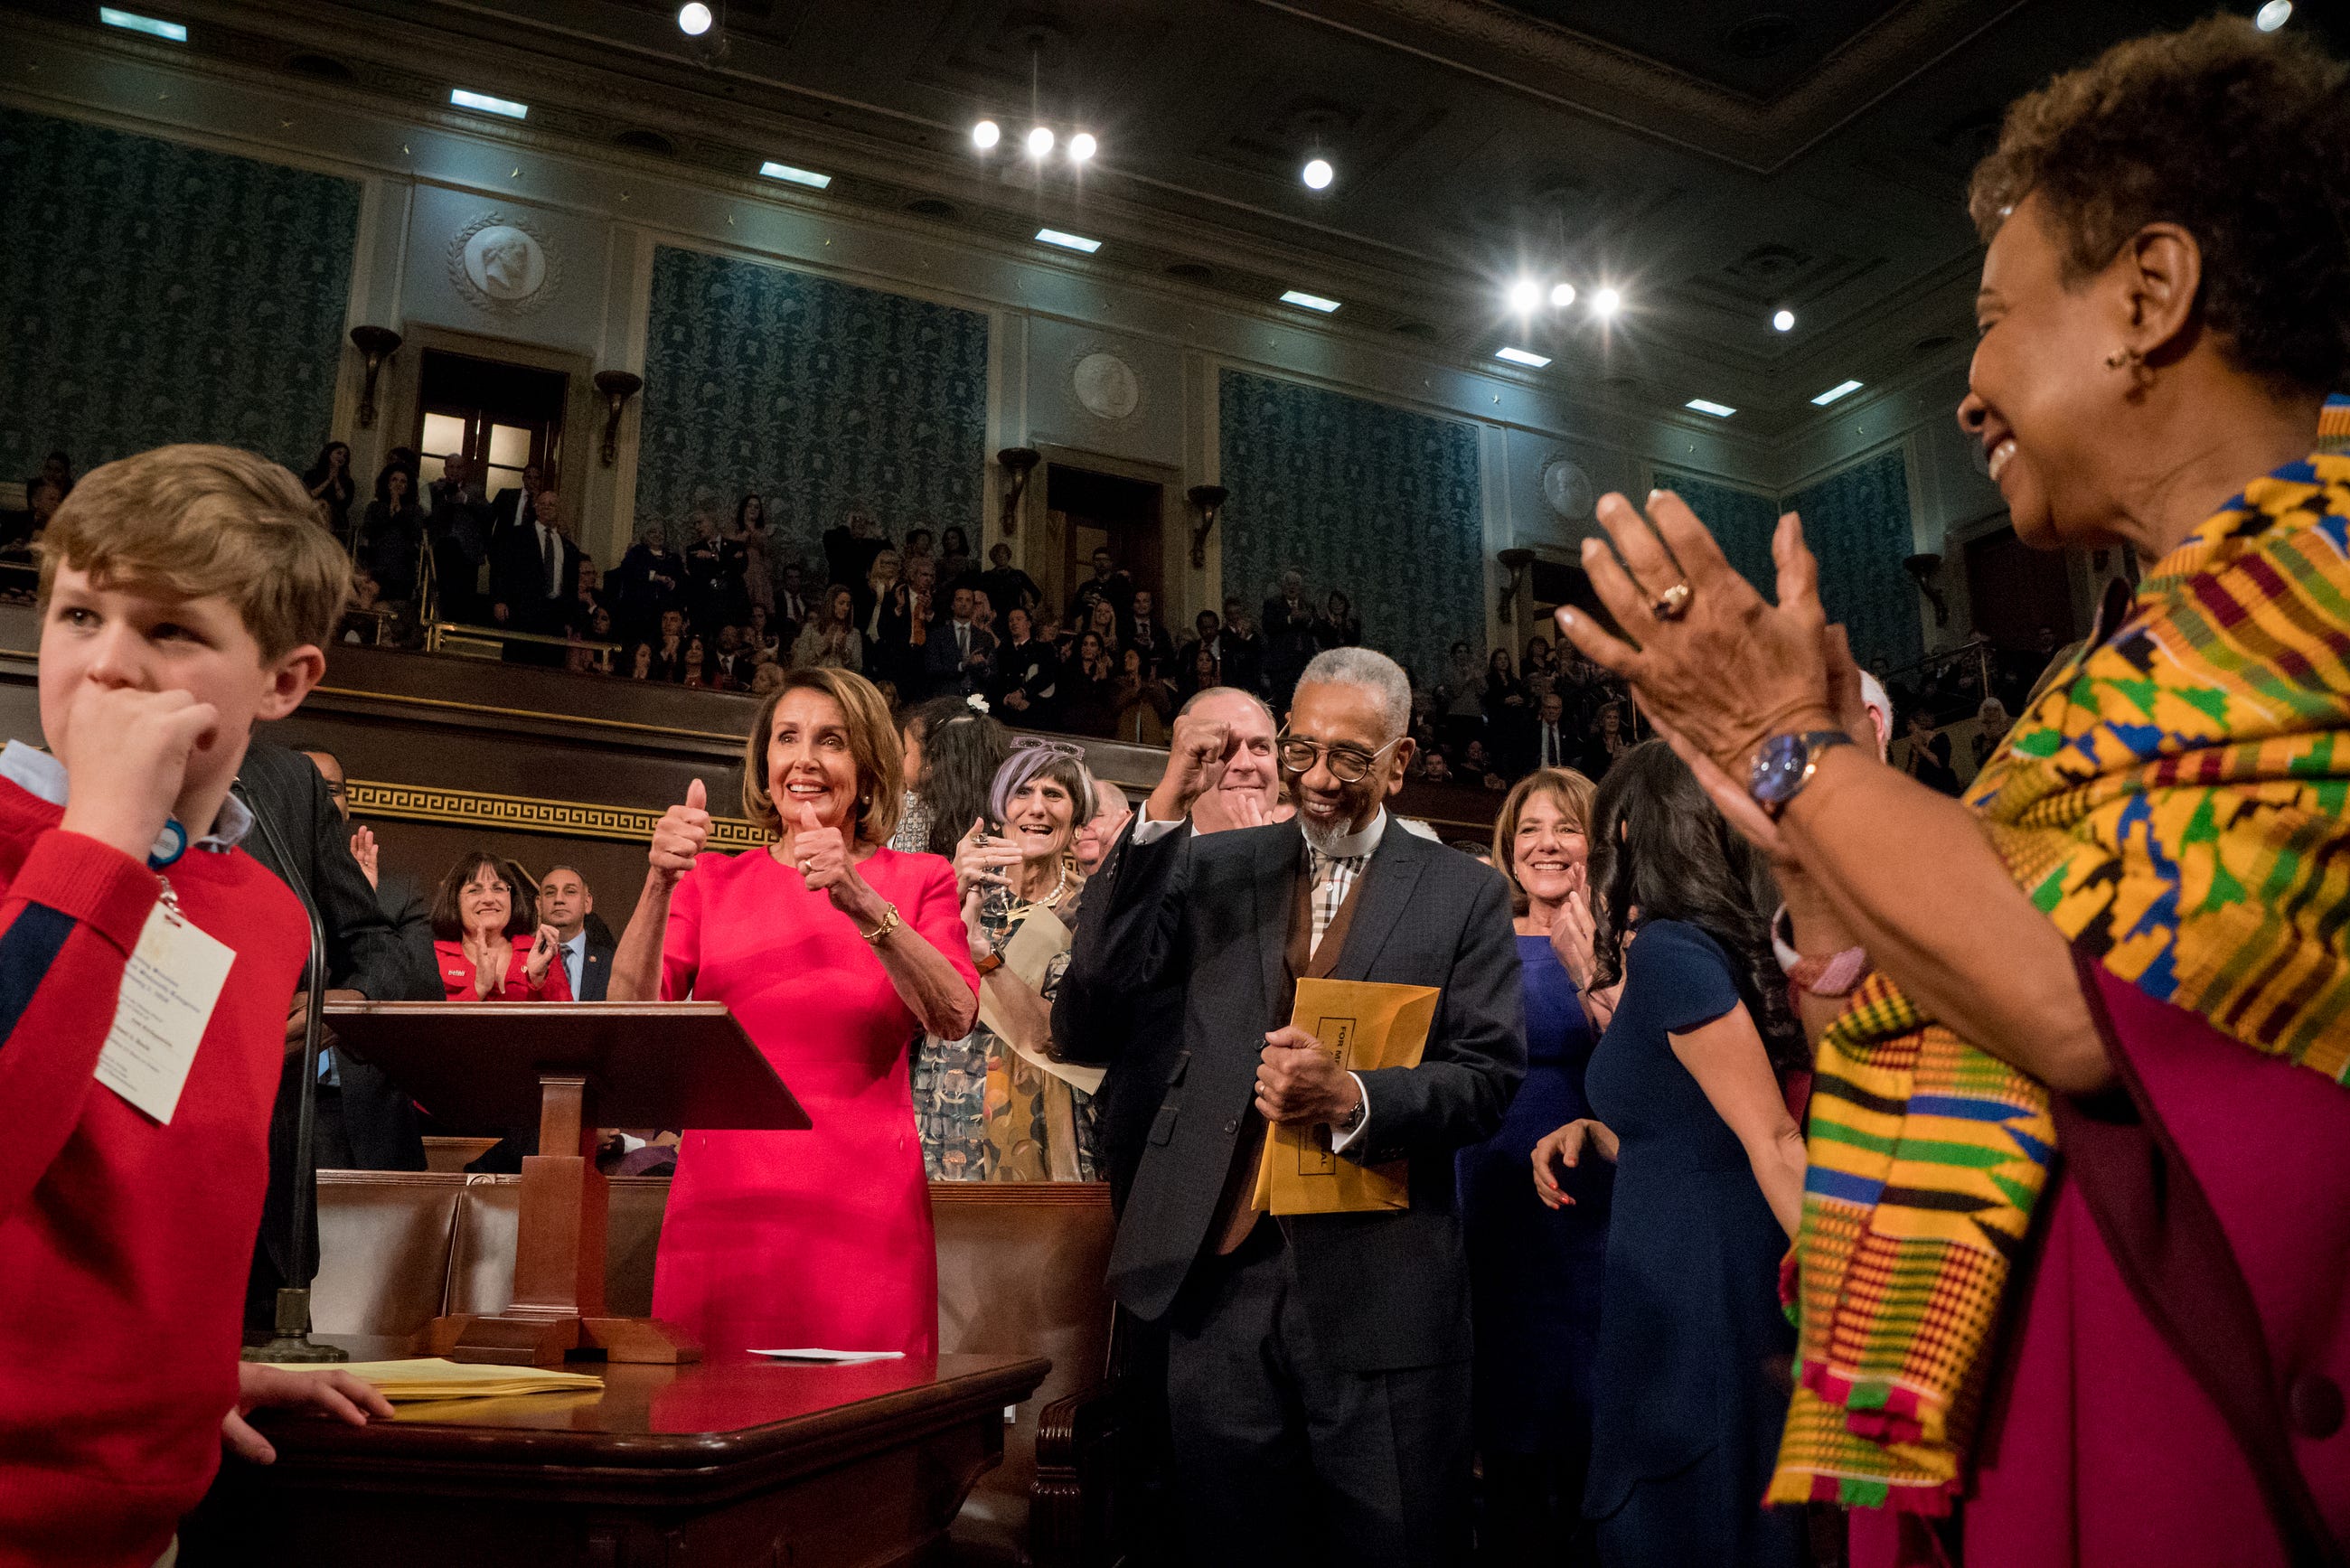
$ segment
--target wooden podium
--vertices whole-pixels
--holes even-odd
[[[612,1317],[605,1306],[608,1182],[593,1158],[599,1125],[707,1129],[806,1129],[811,1120],[724,1006],[717,1002],[328,1002],[325,1013],[335,1048],[378,1065],[410,1095],[438,1115],[475,1126],[539,1126],[539,1154],[525,1158],[511,1304],[495,1315],[454,1314],[438,1318],[425,1330],[426,1352],[464,1362],[554,1366],[574,1353],[599,1353],[611,1361],[671,1363],[700,1359],[700,1346],[674,1326],[651,1318]]]

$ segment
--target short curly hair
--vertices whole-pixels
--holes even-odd
[[[1997,147],[1972,172],[1969,210],[1986,244],[2018,204],[2037,193],[2065,255],[2068,282],[2102,269],[2146,223],[2175,222],[2192,234],[2202,252],[2201,311],[2236,365],[2248,373],[2298,392],[2335,390],[2350,370],[2350,104],[2344,66],[2305,37],[2261,32],[2243,17],[2223,16],[2115,46],[2087,67],[2059,77],[2009,108]]]

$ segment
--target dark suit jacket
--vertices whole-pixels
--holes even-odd
[[[1369,1119],[1344,1157],[1369,1163],[1409,1160],[1410,1208],[1392,1212],[1295,1217],[1283,1221],[1315,1343],[1347,1370],[1386,1370],[1460,1361],[1470,1355],[1469,1284],[1453,1189],[1453,1154],[1496,1129],[1525,1069],[1520,971],[1505,884],[1492,869],[1404,830],[1391,819],[1361,883],[1334,978],[1442,987],[1422,1064],[1363,1074]],[[1150,845],[1124,841],[1107,895],[1082,924],[1055,1011],[1055,1038],[1066,1054],[1118,1064],[1133,1037],[1087,1032],[1108,1000],[1173,984],[1182,991],[1181,1037],[1114,1244],[1109,1283],[1126,1307],[1148,1321],[1166,1315],[1200,1258],[1252,1099],[1265,1033],[1286,1022],[1294,987],[1284,957],[1297,877],[1305,871],[1303,840],[1295,823],[1200,837],[1186,825]]]
[[[558,633],[570,604],[577,601],[582,553],[576,544],[557,535],[562,555],[560,593],[551,597],[546,593],[546,572],[536,526],[508,529],[499,538],[491,556],[491,598],[510,607],[509,625],[516,629]]]
[[[598,942],[591,930],[582,954],[581,979],[577,1000],[587,1002],[607,1001],[611,961],[616,949],[610,942]]]
[[[397,933],[348,849],[349,829],[333,805],[322,779],[307,757],[256,737],[250,743],[235,785],[238,795],[274,828],[290,863],[282,860],[268,835],[256,826],[243,846],[300,896],[306,891],[324,927],[330,988],[356,989],[372,1000],[432,1000],[442,994],[431,962],[421,965]],[[424,1162],[408,1097],[371,1065],[345,1056],[339,1059],[346,1127],[357,1158],[383,1168],[423,1169]],[[295,1195],[292,1160],[302,1081],[298,1049],[286,1059],[270,1132],[270,1174],[260,1240],[282,1276],[289,1262],[286,1251]],[[268,1320],[268,1303],[261,1303],[261,1322]],[[300,1195],[315,1204],[315,1188]]]
[[[966,666],[958,645],[954,624],[951,618],[935,622],[929,629],[923,653],[923,671],[929,695],[964,695],[987,690],[993,680],[993,659],[996,640],[992,633],[974,625],[971,629],[971,651],[988,655],[989,663],[974,670]]]

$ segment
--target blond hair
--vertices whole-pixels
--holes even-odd
[[[1538,795],[1551,800],[1558,805],[1575,830],[1587,833],[1596,785],[1577,769],[1554,767],[1538,769],[1519,781],[1507,796],[1495,823],[1492,846],[1492,865],[1502,871],[1511,888],[1513,906],[1520,914],[1525,911],[1529,899],[1514,870],[1513,845],[1520,820],[1528,803]]]
[[[103,583],[150,585],[187,598],[220,596],[231,601],[267,661],[298,647],[328,644],[352,588],[350,558],[318,520],[313,500],[288,469],[253,453],[221,445],[175,443],[99,466],[78,483],[50,521],[40,544],[39,601],[45,611],[60,563]]]
[[[884,699],[873,683],[857,672],[835,668],[811,668],[784,672],[783,682],[764,698],[754,718],[745,745],[742,795],[743,815],[771,835],[781,836],[781,816],[767,789],[767,754],[777,707],[791,691],[816,691],[832,699],[843,714],[857,780],[856,839],[868,844],[883,845],[893,836],[902,809],[903,743]]]

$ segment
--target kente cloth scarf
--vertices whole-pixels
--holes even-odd
[[[2320,455],[2258,480],[2152,567],[2118,626],[2105,628],[2021,719],[1967,794],[2016,882],[2077,950],[2154,998],[2191,1011],[2241,1044],[2347,1082],[2350,1075],[2350,456]],[[1960,1490],[2001,1307],[2050,1171],[2056,1141],[2045,1087],[1929,1018],[1884,975],[1871,975],[1819,1043],[1809,1119],[1807,1189],[1796,1246],[1800,1374],[1768,1499],[1775,1503],[1817,1500],[1943,1514]]]

